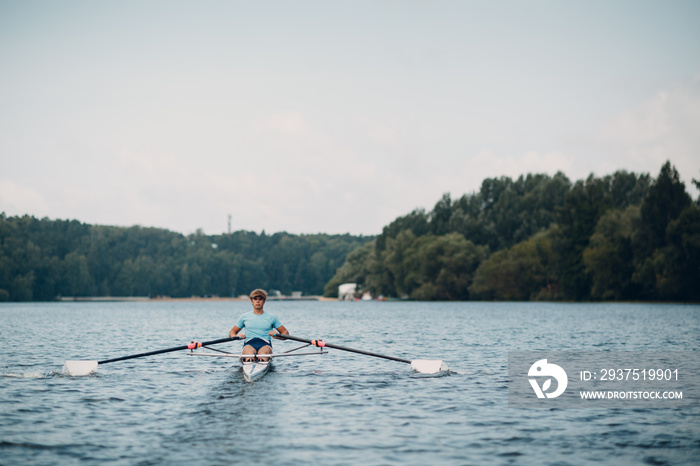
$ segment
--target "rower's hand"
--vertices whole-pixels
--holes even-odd
[[[273,337],[273,338],[280,339],[278,336],[279,334],[279,332],[275,330],[271,330],[269,333],[269,335]]]

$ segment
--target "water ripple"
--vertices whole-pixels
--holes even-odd
[[[451,370],[436,377],[416,374],[403,364],[334,351],[325,356],[278,361],[264,378],[252,384],[243,382],[238,364],[213,358],[190,358],[180,354],[167,354],[102,366],[88,377],[69,377],[58,370],[66,359],[99,359],[177,345],[184,341],[217,337],[244,308],[235,303],[198,304],[194,321],[191,306],[180,303],[14,304],[0,307],[0,326],[7,337],[0,350],[4,372],[0,380],[0,458],[8,464],[196,464],[238,463],[294,465],[311,461],[334,465],[379,464],[666,464],[695,465],[700,454],[700,407],[670,409],[529,410],[508,408],[507,351],[535,349],[624,351],[646,349],[700,351],[700,307],[663,305],[588,305],[525,303],[275,303],[275,311],[289,329],[304,329],[304,335],[354,347],[372,347],[378,352],[406,358],[446,358]]]

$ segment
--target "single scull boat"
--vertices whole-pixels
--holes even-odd
[[[215,353],[209,352],[193,352],[187,353],[192,356],[200,356],[236,358],[241,360],[243,376],[246,381],[251,382],[264,376],[271,366],[273,358],[293,356],[302,356],[326,354],[329,353],[321,348],[317,351],[299,353],[294,352],[307,347],[309,344],[293,349],[283,353],[259,355],[253,355],[237,354],[219,351]]]
[[[210,348],[211,345],[238,340],[238,337],[220,339],[201,343],[193,342],[187,345],[98,361],[78,360],[66,361],[63,368],[63,372],[72,376],[83,376],[95,372],[99,365],[109,363],[181,350],[190,350],[189,355],[221,357],[231,357],[240,359],[243,367],[242,371],[245,380],[250,381],[258,379],[267,373],[271,364],[271,360],[277,357],[327,354],[326,348],[330,348],[409,364],[417,372],[427,374],[447,373],[448,369],[447,365],[441,360],[429,360],[423,359],[411,360],[383,355],[367,351],[336,345],[319,340],[310,340],[284,334],[278,334],[274,336],[279,339],[299,341],[306,344],[302,346],[282,353],[258,355],[256,360],[254,355],[235,354]],[[313,346],[319,349],[311,352],[302,353],[297,351],[308,346]],[[206,352],[194,351],[202,348],[206,348],[217,352]]]

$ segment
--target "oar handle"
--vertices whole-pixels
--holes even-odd
[[[365,355],[375,357],[411,364],[410,360],[379,354],[362,350],[345,347],[324,342],[321,340],[310,340],[289,335],[283,334],[278,334],[274,336],[283,339],[287,339],[306,343],[314,345],[314,346],[331,348]]]
[[[142,353],[120,357],[101,361],[98,361],[98,364],[103,364],[120,361],[136,358],[143,357],[165,353],[189,349],[193,348],[192,344],[188,344],[190,345],[185,345],[171,348],[158,350]],[[209,341],[199,344],[199,346],[204,346],[217,344],[241,339],[238,337],[229,337],[216,340]]]

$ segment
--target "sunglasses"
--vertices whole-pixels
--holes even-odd
[[[250,299],[255,300],[260,300],[264,301],[266,299],[261,296],[256,296]]]

